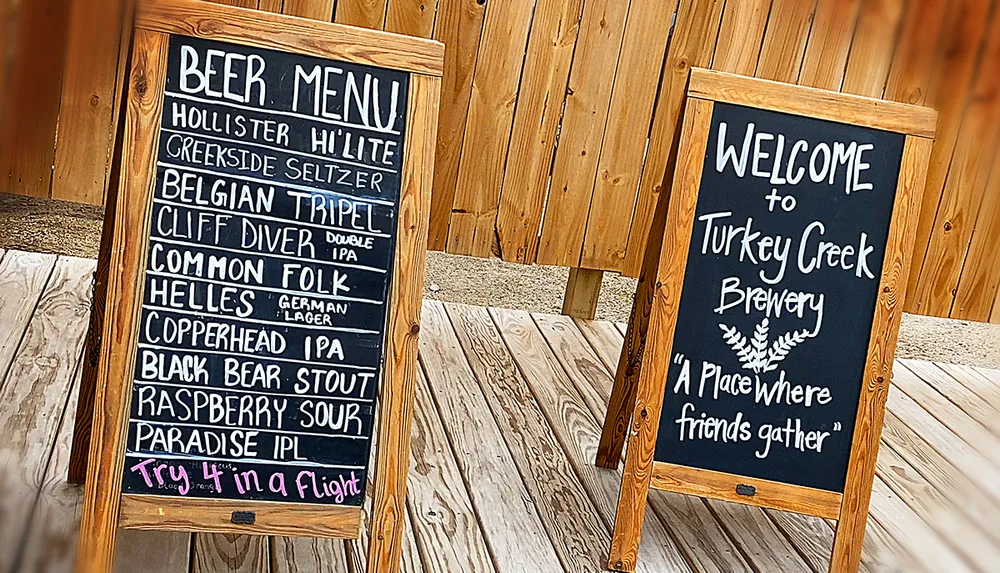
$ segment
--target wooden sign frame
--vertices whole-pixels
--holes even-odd
[[[90,435],[78,436],[77,442],[89,446],[77,572],[111,572],[117,528],[345,538],[359,537],[363,508],[346,506],[166,497],[122,494],[125,451],[139,323],[145,280],[147,249],[167,65],[167,49],[171,35],[193,37],[402,71],[410,74],[407,122],[397,215],[396,251],[390,288],[383,375],[378,394],[378,413],[375,433],[374,492],[369,525],[368,571],[393,572],[400,566],[417,365],[419,323],[424,276],[424,266],[444,47],[439,42],[192,0],[141,0],[137,6],[125,108],[119,188],[106,228],[110,229],[106,299],[96,384],[81,391],[92,394],[94,409]],[[234,524],[234,511],[254,511],[256,519],[252,525]]]
[[[904,296],[937,116],[931,109],[700,69],[692,69],[670,194],[658,201],[629,325],[617,372],[596,462],[600,466],[617,470],[627,430],[629,439],[608,568],[619,571],[634,572],[649,489],[666,490],[838,520],[830,570],[838,573],[858,570]],[[721,102],[900,133],[906,135],[868,349],[845,486],[843,494],[794,485],[654,461],[654,456],[679,306],[715,102]]]

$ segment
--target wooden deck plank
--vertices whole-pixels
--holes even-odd
[[[894,370],[893,384],[909,396],[966,443],[1000,469],[1000,439],[974,420],[934,388],[931,381],[922,379],[903,364],[898,364]]]
[[[341,539],[329,539],[274,537],[271,541],[270,553],[271,561],[271,572],[276,573],[348,573],[346,542]]]
[[[262,573],[270,571],[270,558],[268,537],[260,536],[198,533],[194,535],[194,545],[191,572],[196,573]]]
[[[488,404],[460,347],[458,339],[441,302],[424,300],[420,341],[421,359],[447,435],[454,451],[498,571],[517,571],[525,569],[549,573],[563,573],[560,562],[536,511],[534,499],[528,492],[517,471],[511,454],[490,411]],[[516,539],[506,535],[505,531],[518,531]]]
[[[934,530],[977,570],[987,573],[1000,563],[1000,547],[991,540],[924,478],[917,472],[891,448],[886,448],[878,457],[878,479],[882,481]]]
[[[981,398],[986,401],[995,412],[1000,412],[1000,370],[990,370],[963,365],[940,363],[935,363],[943,370],[951,375],[960,383]]]
[[[37,497],[44,483],[45,475],[81,353],[81,346],[86,332],[90,302],[89,275],[95,264],[89,259],[61,258],[55,264],[51,278],[40,299],[7,373],[7,382],[0,390],[0,431],[4,444],[0,452],[0,468],[11,468],[0,473],[0,547],[20,549],[13,551],[0,551],[0,570],[8,571],[19,556],[23,538]]]
[[[606,407],[608,393],[603,396],[593,388],[601,385],[609,389],[613,379],[570,317],[544,314],[531,315],[537,328],[530,328],[522,312],[505,311],[504,324],[512,323],[524,336],[511,336],[502,324],[503,335],[556,431],[562,433],[561,440],[573,459],[580,462],[578,472],[594,474],[600,490],[592,494],[606,522],[613,525],[621,479],[621,470],[610,471],[594,466],[601,428],[598,418]],[[665,564],[677,559],[679,551],[696,572],[723,572],[744,570],[749,567],[700,500],[678,496],[662,496],[658,493],[650,498],[651,515],[647,513],[640,550],[639,568],[645,563],[656,565],[653,571],[684,570],[688,565],[666,569]]]
[[[12,250],[8,252],[0,263],[0,387],[3,387],[4,377],[9,368],[40,297],[56,262],[56,255],[30,253]]]
[[[368,532],[372,501],[370,493],[365,501],[365,509],[363,513],[363,522],[359,538],[346,541],[345,545],[347,554],[348,570],[352,573],[367,573]],[[401,573],[424,573],[423,565],[417,548],[409,511],[406,511],[404,517],[403,544],[401,562]],[[367,489],[372,490],[371,481]]]
[[[875,479],[870,505],[870,514],[877,521],[920,563],[929,571],[938,572],[960,573],[971,569],[952,551],[922,519],[893,492],[885,484],[881,479]]]
[[[564,568],[570,571],[586,570],[603,561],[610,532],[610,527],[601,522],[594,505],[573,469],[572,465],[507,349],[487,308],[450,304],[445,307],[469,364],[480,384],[487,403],[513,456],[514,462]]]
[[[707,504],[737,546],[748,560],[753,563],[757,571],[776,572],[796,572],[809,570],[808,566],[798,552],[765,514],[761,508],[717,500],[708,500]]]
[[[975,483],[983,493],[987,494],[996,502],[1000,502],[1000,491],[995,487],[1000,482],[1000,471],[970,446],[956,437],[948,428],[920,406],[920,404],[898,389],[892,387],[888,399],[888,409]]]
[[[408,477],[408,505],[418,545],[426,549],[422,552],[427,573],[461,571],[472,573],[487,573],[495,571],[485,539],[446,435],[423,372],[420,372],[416,392],[415,413],[412,431],[410,466]]]
[[[900,363],[944,396],[964,413],[990,431],[996,436],[1000,436],[1000,412],[992,407],[987,401],[959,382],[955,377],[944,370],[938,365],[932,362],[909,360],[901,360]]]

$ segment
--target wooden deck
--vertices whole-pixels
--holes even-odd
[[[565,317],[427,301],[424,310],[421,351],[422,379],[418,389],[411,469],[405,570],[415,572],[597,572],[606,558],[618,492],[618,473],[593,467],[600,426],[622,338],[620,324],[578,321]],[[897,363],[875,483],[863,563],[863,571],[1000,572],[1000,371],[905,360]],[[0,571],[71,571],[81,491],[65,482],[80,360],[88,316],[92,260],[0,250]],[[652,491],[643,540],[641,572],[825,571],[833,538],[832,524],[820,519]],[[130,532],[120,535],[118,566],[123,572],[361,572],[364,540],[350,541]]]

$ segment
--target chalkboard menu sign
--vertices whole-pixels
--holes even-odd
[[[122,120],[112,172],[120,174],[110,191],[101,256],[108,276],[94,298],[106,301],[96,327],[101,352],[93,378],[82,381],[73,459],[88,451],[77,572],[111,572],[118,528],[357,539],[367,529],[367,570],[392,573],[400,568],[426,246],[444,46],[439,42],[194,0],[143,0],[137,2]]]
[[[380,381],[388,290],[394,258],[395,223],[405,136],[408,77],[406,73],[181,36],[171,36],[169,46],[128,441],[124,491],[131,493],[361,505],[366,479],[375,399]]]
[[[855,571],[859,564],[881,430],[922,193],[936,122],[934,110],[701,69],[691,70],[674,164],[667,173],[671,191],[659,198],[597,456],[597,465],[617,469],[626,435],[628,446],[608,567],[617,571],[634,572],[649,489],[665,490],[838,520],[829,571]]]
[[[838,492],[843,490],[880,279],[905,138],[902,134],[725,103],[714,104],[680,302],[655,457],[659,461],[720,471]]]

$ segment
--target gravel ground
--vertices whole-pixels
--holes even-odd
[[[428,254],[425,297],[477,305],[524,309],[532,311],[559,313],[568,273],[566,268],[509,264],[495,259],[482,259],[432,252]],[[103,211],[95,207],[0,194],[0,248],[54,253],[93,258],[98,254]],[[1000,326],[904,314],[897,353],[899,357],[949,362],[996,368],[1000,368]],[[597,314],[601,320],[627,321],[636,280],[605,273]]]

